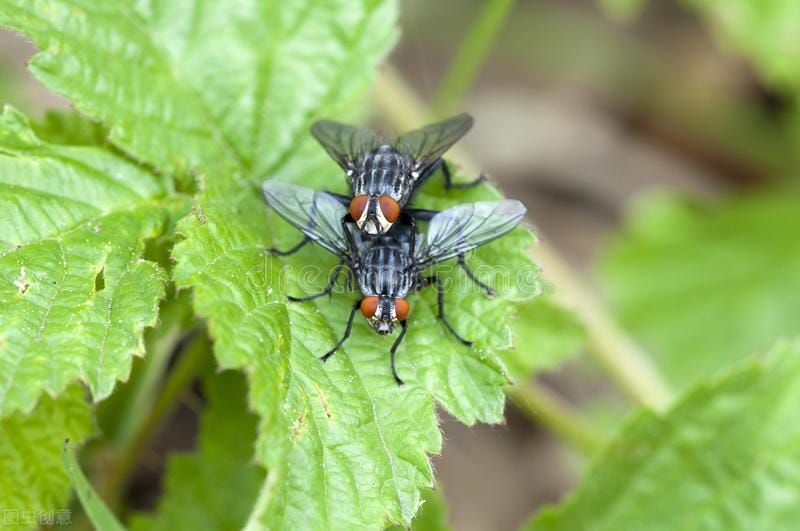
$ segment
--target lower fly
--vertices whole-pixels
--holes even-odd
[[[286,255],[296,252],[311,240],[340,258],[323,291],[302,297],[288,297],[291,302],[306,302],[330,294],[346,267],[354,274],[361,296],[351,305],[344,333],[332,349],[321,356],[324,361],[330,358],[350,336],[355,315],[360,311],[377,334],[391,334],[397,326],[401,330],[390,350],[392,374],[399,385],[403,383],[397,373],[395,363],[396,352],[408,329],[407,320],[411,310],[407,295],[431,285],[437,288],[437,316],[447,330],[463,345],[471,346],[472,342],[462,337],[449,322],[445,309],[444,286],[438,275],[424,276],[424,271],[436,263],[455,258],[470,278],[488,294],[493,293],[490,287],[478,280],[465,262],[466,253],[507,233],[520,223],[525,213],[525,207],[518,201],[506,200],[463,204],[431,215],[427,233],[417,233],[410,224],[399,224],[389,233],[373,237],[364,236],[355,224],[349,220],[346,208],[329,194],[282,182],[267,181],[262,185],[266,201],[280,215],[304,234],[303,240],[287,251],[267,250],[273,254]]]

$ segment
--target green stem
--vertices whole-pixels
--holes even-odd
[[[450,114],[459,108],[467,92],[472,85],[492,46],[504,22],[515,4],[515,0],[487,0],[483,8],[478,14],[458,48],[456,54],[435,95],[432,106],[433,113],[437,116],[444,116]]]
[[[114,447],[119,448],[125,448],[129,445],[137,430],[145,422],[145,417],[152,408],[153,403],[156,398],[156,390],[161,382],[171,356],[178,342],[183,336],[184,330],[180,323],[172,323],[162,335],[153,341],[147,351],[141,373],[135,384],[135,387],[120,416],[120,424],[114,436]]]
[[[201,329],[195,335],[182,353],[174,368],[169,374],[166,381],[148,414],[115,463],[103,490],[106,498],[113,509],[118,509],[122,493],[128,482],[141,454],[162,423],[172,412],[179,397],[186,387],[201,370],[205,363],[210,349],[209,341],[205,334],[205,330]]]
[[[84,522],[88,528],[89,521],[97,529],[104,531],[124,531],[124,528],[98,495],[83,473],[75,455],[69,445],[68,438],[62,446],[62,458],[71,483],[83,508],[86,518]]]
[[[536,248],[534,254],[543,269],[543,276],[556,287],[556,299],[576,313],[587,331],[590,351],[598,362],[604,367],[624,392],[638,403],[648,405],[658,409],[663,409],[671,402],[672,391],[644,352],[617,324],[610,316],[609,310],[603,307],[593,294],[552,247],[540,243]]]
[[[557,296],[566,307],[574,309],[586,328],[590,339],[590,352],[609,373],[622,390],[638,403],[661,409],[669,403],[672,392],[645,354],[619,327],[609,316],[610,312],[599,303],[591,292],[553,249],[541,241],[536,247],[534,254],[542,268],[544,276],[557,287]],[[373,97],[377,105],[398,128],[410,129],[424,123],[426,114],[424,104],[403,79],[392,69],[387,67],[377,79]],[[477,172],[477,164],[464,152],[456,146],[448,152],[452,158],[460,163],[467,172]]]
[[[175,292],[174,287],[170,286],[167,297],[159,307],[159,326],[146,331],[145,340],[147,355],[144,359],[141,369],[131,383],[132,388],[120,414],[118,423],[112,434],[114,451],[119,451],[129,445],[137,430],[141,427],[157,396],[158,388],[162,385],[169,362],[180,340],[186,336],[186,330],[191,327],[192,306],[187,292]]]
[[[592,426],[559,397],[547,389],[534,383],[524,385],[506,386],[505,392],[519,410],[531,419],[548,427],[555,434],[573,445],[587,455],[591,455],[601,447],[604,441]]]

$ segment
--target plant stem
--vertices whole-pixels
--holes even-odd
[[[210,348],[209,342],[204,329],[197,331],[182,353],[175,366],[169,374],[166,381],[148,414],[116,461],[103,489],[105,499],[109,500],[109,505],[114,509],[118,509],[123,489],[127,485],[141,453],[164,420],[173,411],[177,399],[185,388],[200,371],[206,361]]]
[[[559,397],[547,389],[532,382],[525,385],[506,386],[505,391],[507,395],[521,412],[534,421],[545,425],[554,433],[586,454],[591,455],[601,447],[604,441],[592,426]]]
[[[515,0],[487,0],[483,8],[476,16],[472,24],[457,50],[456,54],[435,95],[432,106],[433,113],[438,116],[449,115],[460,107],[461,103],[469,89],[472,85],[492,46],[501,27],[515,4]]]
[[[609,373],[623,391],[639,403],[663,410],[671,400],[672,392],[643,350],[624,332],[610,316],[609,310],[603,307],[592,293],[553,248],[547,245],[538,244],[534,254],[543,269],[543,274],[546,279],[553,283],[556,289],[556,299],[576,313],[587,331],[590,349],[596,359]]]
[[[601,306],[590,291],[554,250],[541,241],[537,246],[534,254],[542,268],[544,276],[558,288],[557,296],[566,307],[574,309],[585,326],[590,339],[590,351],[598,362],[606,369],[622,390],[638,403],[648,405],[659,409],[665,407],[671,399],[672,392],[644,353],[616,324],[609,316],[610,312]],[[374,92],[374,100],[388,118],[399,128],[408,129],[422,125],[426,116],[424,104],[395,70],[387,67],[377,79]],[[456,146],[449,152],[451,157],[465,167],[466,172],[477,172],[476,165],[468,155]]]
[[[145,337],[147,352],[142,369],[134,382],[132,392],[121,413],[119,423],[113,434],[113,445],[117,450],[127,447],[136,431],[142,425],[156,398],[158,388],[162,383],[169,361],[180,341],[185,335],[192,312],[191,301],[186,293],[176,293],[171,286],[167,297],[162,303],[159,310],[159,326],[148,330]]]
[[[149,345],[140,376],[136,382],[131,397],[127,402],[121,415],[119,426],[115,433],[113,443],[116,448],[123,448],[127,447],[138,429],[144,423],[146,415],[151,409],[156,396],[156,390],[161,381],[171,356],[183,333],[183,328],[180,323],[171,323],[163,333]]]

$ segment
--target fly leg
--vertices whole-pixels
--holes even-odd
[[[403,215],[406,219],[409,226],[410,227],[409,248],[411,256],[413,257],[415,252],[416,246],[416,236],[417,232],[416,221],[415,217],[411,214],[407,213],[403,213]]]
[[[357,252],[358,248],[354,239],[351,231],[348,226],[348,222],[353,222],[352,218],[349,213],[340,218],[340,223],[343,231],[346,236],[350,250],[352,256],[357,256]]]
[[[266,253],[278,256],[286,256],[291,255],[297,252],[304,246],[312,240],[306,235],[300,242],[286,251],[282,251],[278,249],[273,247],[265,248],[264,251]]]
[[[417,221],[429,222],[439,211],[424,209],[411,208],[407,208],[405,211],[408,215],[413,217]]]
[[[487,180],[487,178],[484,174],[480,174],[476,179],[465,183],[454,183],[453,180],[451,170],[446,162],[442,161],[441,166],[444,177],[445,189],[468,189],[476,186]]]
[[[398,385],[403,385],[404,383],[397,374],[395,365],[395,361],[396,351],[400,344],[407,330],[407,322],[404,320],[400,322],[402,329],[399,335],[393,344],[390,350],[391,366],[392,373]]]
[[[492,297],[495,295],[494,289],[486,284],[480,281],[472,271],[466,264],[464,255],[460,254],[458,257],[458,265],[462,267],[466,273],[469,278],[479,287],[486,292],[487,296]]]
[[[355,313],[360,307],[361,300],[356,300],[353,305],[351,309],[346,327],[344,334],[333,348],[320,358],[323,362],[328,360],[341,346],[348,337],[350,336]]]
[[[326,286],[321,292],[303,297],[297,297],[287,296],[287,299],[292,302],[305,302],[310,301],[328,294],[332,291],[335,284],[338,279],[345,264],[343,259],[334,269]]]
[[[444,308],[444,288],[440,279],[435,275],[423,279],[422,283],[422,287],[432,284],[436,284],[437,288],[438,317],[454,337],[462,344],[469,347],[473,345],[473,342],[467,340],[461,337],[455,330],[448,320],[447,320]]]

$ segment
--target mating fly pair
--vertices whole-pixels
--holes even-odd
[[[312,132],[347,172],[354,197],[350,198],[278,181],[266,181],[263,185],[264,198],[276,212],[304,234],[303,240],[286,252],[269,249],[274,254],[284,255],[294,253],[311,240],[340,258],[322,292],[300,298],[288,297],[292,302],[308,301],[330,293],[344,268],[348,267],[355,277],[362,295],[351,307],[345,331],[336,345],[320,358],[327,361],[350,335],[355,314],[359,308],[377,334],[390,334],[398,324],[402,330],[390,349],[392,374],[398,383],[403,384],[395,369],[395,354],[406,332],[409,312],[408,294],[434,284],[438,294],[438,317],[457,340],[466,345],[472,344],[457,333],[445,316],[443,284],[437,275],[423,276],[424,270],[439,262],[456,257],[471,280],[491,295],[492,290],[474,276],[464,261],[464,253],[504,235],[520,223],[526,211],[521,202],[508,200],[463,204],[440,212],[413,210],[401,212],[419,186],[439,168],[448,168],[440,156],[468,130],[472,120],[465,114],[401,136],[393,144],[381,144],[369,130],[324,121],[316,123]],[[417,234],[415,218],[430,222],[426,234]],[[449,171],[445,170],[446,186],[453,187]]]

